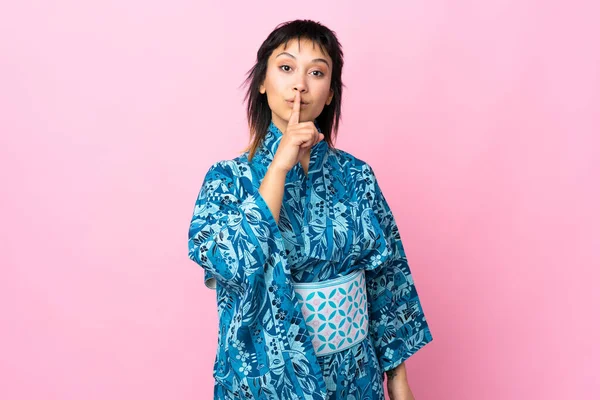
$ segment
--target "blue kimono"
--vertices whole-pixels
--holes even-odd
[[[209,168],[196,201],[188,236],[189,257],[204,269],[205,286],[216,290],[219,324],[218,344],[213,373],[215,399],[296,399],[319,400],[363,399],[384,400],[383,372],[396,367],[433,339],[412,278],[396,223],[371,167],[365,162],[342,150],[330,148],[324,140],[312,146],[308,175],[299,163],[287,173],[278,223],[258,190],[282,137],[282,132],[271,122],[266,136],[250,163],[247,152],[231,160],[219,161]],[[366,338],[348,349],[317,357],[292,282],[316,282],[346,275],[358,269],[364,269],[368,299],[369,331]]]

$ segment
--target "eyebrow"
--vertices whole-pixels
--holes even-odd
[[[328,62],[328,61],[322,58],[316,58],[311,61],[311,62],[315,63],[317,62],[321,62],[326,64],[329,69],[330,66]],[[287,55],[291,57],[292,58],[296,59],[296,57],[291,54],[287,52],[283,52],[274,57],[276,58],[282,55]]]

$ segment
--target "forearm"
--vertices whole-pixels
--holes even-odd
[[[268,169],[263,179],[259,188],[259,192],[267,204],[276,221],[279,222],[279,216],[282,203],[286,176],[288,171],[278,169],[271,165]]]
[[[386,375],[387,375],[388,381],[393,380],[403,381],[407,382],[408,378],[407,377],[406,367],[405,362],[403,362],[391,370],[385,371]]]

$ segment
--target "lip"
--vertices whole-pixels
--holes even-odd
[[[294,100],[286,100],[286,101],[289,105],[293,106]],[[308,105],[310,103],[301,102],[301,107]]]

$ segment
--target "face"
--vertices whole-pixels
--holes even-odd
[[[269,58],[265,80],[259,89],[262,94],[266,93],[274,124],[284,133],[292,111],[293,101],[297,90],[301,94],[300,122],[312,121],[321,114],[323,108],[331,103],[333,96],[333,92],[330,87],[331,83],[332,59],[321,51],[319,45],[307,39],[289,40],[287,47],[283,44],[274,50]]]

